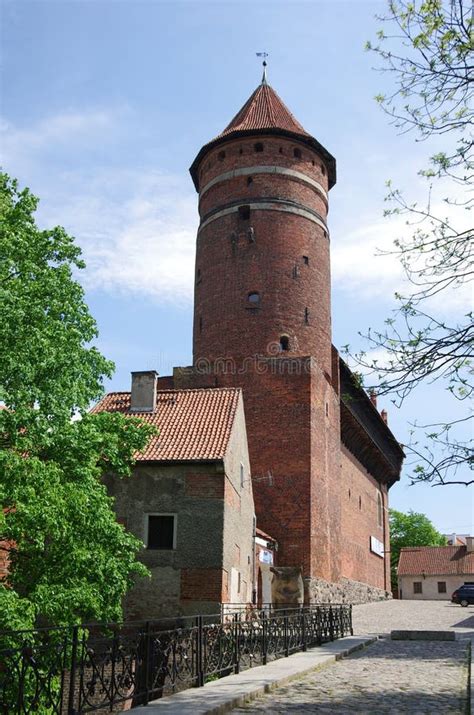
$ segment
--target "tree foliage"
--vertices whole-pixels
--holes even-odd
[[[413,430],[410,449],[415,458],[411,479],[439,484],[472,484],[474,480],[468,478],[466,469],[473,466],[471,443],[465,438],[472,415],[468,405],[472,392],[473,325],[471,311],[452,320],[442,317],[438,305],[455,292],[463,289],[473,278],[472,184],[473,174],[473,85],[474,53],[472,5],[465,0],[432,0],[409,2],[394,0],[388,3],[388,15],[379,19],[384,23],[376,44],[368,43],[367,48],[377,55],[392,91],[376,98],[399,132],[414,131],[416,141],[436,142],[437,148],[430,158],[428,167],[418,173],[428,181],[426,203],[409,202],[401,190],[389,185],[387,215],[404,216],[406,234],[395,242],[393,253],[400,258],[411,287],[405,294],[396,294],[399,305],[382,330],[369,330],[367,336],[369,350],[357,356],[358,364],[372,376],[379,394],[391,393],[398,406],[422,382],[441,382],[460,404],[458,420],[420,426],[421,432]],[[374,350],[386,357],[374,361],[369,354]],[[444,193],[441,201],[434,201],[435,189]]]
[[[392,590],[397,590],[397,569],[401,548],[405,547],[428,546],[441,546],[446,545],[447,541],[444,535],[438,532],[426,515],[415,512],[411,510],[406,514],[391,508],[389,512],[390,532],[390,553]]]
[[[83,290],[72,274],[84,267],[79,249],[63,229],[39,230],[34,221],[37,199],[5,174],[0,174],[0,406],[0,500],[0,547],[9,554],[9,577],[0,583],[0,629],[76,623],[87,620],[115,620],[121,617],[121,600],[135,575],[147,572],[135,559],[141,543],[118,524],[101,478],[107,470],[123,477],[129,475],[134,452],[144,447],[151,432],[142,422],[115,414],[88,415],[89,404],[103,393],[103,378],[111,375],[114,366],[91,344],[98,331],[85,303]]]

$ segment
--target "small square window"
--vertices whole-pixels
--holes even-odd
[[[447,587],[446,582],[438,582],[438,593],[447,593]]]
[[[243,463],[240,463],[240,487],[243,488],[244,484],[244,467]]]
[[[422,594],[422,582],[414,582],[413,585],[413,590],[414,594]]]
[[[176,548],[176,515],[172,514],[147,514],[147,531],[146,548],[152,550],[172,550]]]

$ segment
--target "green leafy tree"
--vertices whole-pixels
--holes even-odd
[[[0,530],[0,548],[7,549],[9,568],[7,579],[0,582],[0,628],[28,628],[40,625],[63,625],[92,620],[120,620],[122,599],[134,577],[148,572],[135,558],[141,543],[116,522],[111,501],[100,478],[109,470],[121,477],[129,476],[134,453],[144,447],[152,431],[140,421],[115,414],[88,414],[89,404],[103,393],[103,379],[111,375],[114,367],[92,344],[98,331],[84,300],[83,291],[73,274],[84,267],[78,247],[61,227],[41,231],[33,220],[38,201],[27,189],[19,190],[17,182],[0,173],[0,406]]]
[[[446,538],[439,532],[436,529],[426,515],[415,512],[411,510],[406,514],[390,508],[389,512],[390,534],[390,544],[391,578],[392,590],[397,590],[397,569],[401,547],[430,546],[442,546],[447,544]]]
[[[409,447],[413,457],[411,479],[436,484],[472,484],[468,469],[473,467],[472,446],[467,435],[472,414],[468,406],[472,391],[473,324],[471,311],[449,322],[433,309],[433,299],[464,287],[473,277],[472,183],[474,170],[472,133],[473,119],[474,44],[472,4],[470,0],[390,0],[387,15],[379,18],[383,26],[375,43],[367,43],[367,48],[381,60],[380,70],[385,74],[389,91],[375,98],[400,133],[413,131],[416,141],[434,142],[436,146],[427,166],[418,173],[428,181],[426,203],[412,202],[389,182],[387,215],[404,217],[407,231],[395,243],[393,253],[399,257],[411,286],[405,293],[397,295],[399,306],[381,329],[370,330],[366,336],[370,349],[356,357],[379,394],[392,394],[398,406],[422,382],[442,384],[458,402],[459,419],[433,424],[415,425]],[[371,360],[372,349],[385,355],[385,360]]]

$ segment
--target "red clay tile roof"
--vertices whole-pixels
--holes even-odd
[[[199,191],[199,182],[198,169],[201,159],[209,150],[227,140],[235,137],[269,133],[274,134],[286,134],[293,138],[298,138],[318,151],[325,160],[328,172],[329,189],[336,183],[336,165],[334,157],[311,135],[303,128],[283,102],[273,88],[266,83],[262,82],[227,126],[219,135],[202,147],[189,169],[197,191]]]
[[[306,136],[310,136],[285,105],[273,88],[266,84],[261,84],[257,88],[224,130],[216,139],[226,136],[235,132],[242,131],[268,129],[281,129]]]
[[[139,412],[130,413],[130,392],[114,392],[107,395],[93,408],[92,412],[117,412],[138,417],[159,428],[159,435],[151,439],[145,451],[136,456],[137,461],[197,461],[220,460],[225,456],[241,392],[240,388],[211,388],[188,390],[166,390],[157,392],[157,406],[153,413]]]
[[[398,567],[398,575],[402,576],[407,575],[420,575],[424,573],[427,575],[451,575],[474,574],[474,552],[467,552],[466,546],[444,546],[438,547],[434,546],[432,547],[410,547],[401,549]]]

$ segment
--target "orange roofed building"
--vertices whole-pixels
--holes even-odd
[[[255,587],[254,535],[255,520],[242,394],[239,388],[172,390],[157,391],[157,375],[152,371],[132,374],[131,392],[110,393],[95,407],[94,412],[108,411],[134,415],[156,426],[160,433],[152,438],[145,451],[138,455],[132,479],[118,479],[112,474],[105,478],[109,493],[114,497],[118,520],[145,544],[140,557],[151,572],[151,580],[140,579],[127,597],[125,607],[128,618],[154,618],[191,613],[219,612],[221,602],[250,603]]]
[[[474,537],[467,536],[465,545],[410,547],[401,548],[397,572],[398,576],[399,597],[404,599],[425,600],[449,600],[453,592],[465,583],[474,583]]]
[[[198,389],[205,395],[219,389],[240,391],[248,441],[251,482],[258,526],[278,544],[278,566],[302,567],[306,601],[348,600],[354,602],[387,597],[390,586],[388,505],[388,490],[399,478],[404,453],[387,424],[386,412],[379,413],[374,395],[369,398],[331,344],[329,191],[336,181],[336,161],[327,149],[301,126],[263,76],[262,82],[223,132],[201,149],[189,170],[197,191],[200,221],[197,236],[192,367],[175,368],[172,376],[157,379],[158,414],[152,418],[161,429],[160,401]],[[214,414],[209,404],[199,414],[204,433],[201,445],[214,438]],[[185,424],[194,408],[191,401],[183,401],[175,420]],[[113,409],[114,400],[129,399],[107,397],[98,409]],[[136,509],[144,514],[151,508],[144,495]],[[159,463],[158,442],[150,449]],[[163,431],[163,450],[169,440]],[[199,499],[199,486],[195,486],[195,499]]]

